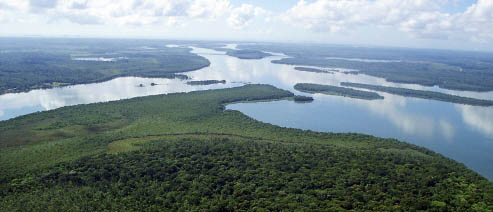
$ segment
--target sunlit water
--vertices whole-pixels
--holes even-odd
[[[227,106],[227,109],[238,110],[258,120],[282,126],[330,132],[358,132],[383,137],[389,137],[423,146],[463,163],[491,180],[493,180],[493,145],[493,107],[479,107],[397,96],[384,93],[380,93],[386,99],[370,101],[318,94],[312,95],[298,92],[293,89],[294,84],[304,82],[337,85],[341,82],[353,82],[438,91],[457,95],[488,99],[493,99],[493,92],[474,92],[452,91],[435,87],[426,87],[418,85],[391,83],[379,78],[364,75],[316,73],[297,71],[291,66],[271,63],[271,61],[285,57],[281,54],[259,60],[243,60],[228,56],[221,52],[206,49],[194,48],[194,52],[204,56],[211,62],[211,66],[186,74],[194,80],[223,79],[228,83],[204,86],[191,86],[178,79],[156,79],[129,77],[119,78],[107,82],[33,91],[25,93],[7,94],[0,96],[0,121],[37,111],[48,110],[70,105],[100,102],[150,95],[240,86],[246,83],[259,83],[268,84],[300,94],[314,96],[315,102],[302,104],[286,101],[235,104]],[[228,48],[237,48],[234,44]],[[151,83],[159,84],[151,87]],[[138,87],[141,83],[145,87]]]

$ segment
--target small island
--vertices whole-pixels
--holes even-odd
[[[353,75],[358,75],[359,73],[359,71],[346,71],[341,73],[344,73],[342,74]]]
[[[224,84],[227,82],[224,80],[200,80],[198,81],[190,81],[186,83],[189,85],[203,85],[220,84]]]
[[[384,97],[374,92],[372,92],[357,90],[351,88],[347,88],[335,86],[317,84],[309,83],[299,83],[294,86],[294,90],[295,89],[302,92],[311,93],[320,93],[330,95],[342,96],[346,97],[362,99],[369,100],[383,99]]]
[[[334,72],[339,72],[339,71],[334,69],[328,70],[324,70],[315,68],[305,67],[295,67],[294,69],[298,71],[310,72],[319,73],[328,73],[332,74]]]
[[[262,59],[269,56],[272,56],[272,54],[271,54],[256,50],[247,50],[249,49],[236,50],[224,48],[218,48],[215,50],[221,51],[225,51],[227,55],[239,58],[240,59]]]
[[[493,106],[493,100],[486,100],[467,97],[464,97],[437,92],[431,91],[418,90],[403,88],[391,87],[375,85],[364,84],[360,83],[342,82],[341,86],[360,88],[389,93],[402,96],[434,100],[446,102],[462,104],[476,106]]]
[[[303,96],[297,95],[293,97],[294,101],[297,103],[308,103],[314,101],[313,97],[305,96]]]

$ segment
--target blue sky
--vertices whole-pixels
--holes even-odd
[[[304,0],[246,0],[242,1],[238,0],[0,0],[0,36],[40,36],[57,37],[61,36],[80,37],[110,37],[223,40],[262,41],[301,42],[359,45],[480,50],[493,51],[493,0],[487,0]]]

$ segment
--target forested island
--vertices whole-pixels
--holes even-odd
[[[337,72],[339,71],[334,69],[328,70],[324,70],[315,68],[305,67],[296,67],[293,69],[300,71],[310,72],[319,73],[330,73]]]
[[[239,58],[240,59],[261,59],[267,57],[272,56],[271,54],[256,50],[252,50],[246,49],[237,50],[225,48],[215,48],[215,50],[221,51],[225,51],[227,55]]]
[[[294,95],[294,101],[300,103],[306,103],[314,101],[313,97],[305,96],[296,95],[295,97]]]
[[[294,97],[292,93],[267,85],[246,85],[234,88],[142,97],[118,101],[65,107],[50,111],[36,113],[0,122],[0,211],[151,211],[155,210],[188,211],[201,210],[224,211],[259,210],[314,211],[486,211],[493,210],[493,184],[461,164],[421,147],[393,140],[352,133],[324,133],[279,127],[254,120],[237,111],[225,110],[225,104],[243,101],[274,100]]]
[[[467,97],[463,97],[454,95],[447,94],[439,92],[419,90],[404,88],[392,87],[366,84],[358,83],[345,82],[341,82],[341,86],[345,86],[350,87],[367,89],[377,91],[403,96],[410,97],[428,99],[446,102],[462,104],[476,106],[493,106],[493,100],[486,100]]]
[[[346,97],[362,99],[369,100],[383,99],[385,97],[383,97],[378,94],[374,92],[363,91],[350,88],[341,87],[337,86],[325,85],[309,83],[298,83],[294,86],[294,90],[295,89],[302,92],[311,93],[320,93],[330,95],[342,96]]]
[[[226,83],[226,80],[201,80],[199,81],[188,81],[187,84],[190,85],[205,85],[218,84],[222,84]]]
[[[169,78],[184,78],[180,73],[197,70],[210,65],[209,61],[205,58],[192,53],[190,48],[169,48],[163,43],[156,41],[151,41],[80,39],[58,39],[21,39],[18,43],[16,39],[11,38],[6,40],[0,39],[3,51],[0,55],[0,93],[24,92],[34,89],[107,81],[118,77],[131,76]],[[154,49],[141,49],[141,45],[153,45]]]
[[[283,53],[291,57],[272,61],[273,63],[284,64],[299,66],[313,66],[325,68],[341,68],[359,70],[357,73],[384,78],[389,82],[418,84],[426,86],[436,86],[447,89],[471,91],[493,91],[493,59],[493,54],[489,52],[459,51],[434,50],[426,49],[386,48],[358,47],[323,45],[264,43],[262,44],[244,44],[237,46],[240,48],[263,51]],[[368,59],[371,61],[357,61],[358,58],[364,59]],[[386,62],[377,62],[372,60],[383,60]]]

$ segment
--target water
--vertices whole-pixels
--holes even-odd
[[[344,60],[349,61],[365,62],[374,63],[385,63],[398,62],[402,62],[402,60],[383,60],[371,59],[357,58],[353,58],[335,57],[326,57],[326,59]]]
[[[129,59],[126,57],[111,58],[99,57],[74,57],[76,58],[72,58],[72,60],[81,61],[89,61],[106,62],[115,62],[119,60]]]
[[[493,181],[493,156],[489,153],[493,151],[493,107],[477,107],[420,99],[403,97],[384,93],[380,93],[386,99],[370,101],[318,94],[311,95],[298,92],[293,89],[294,84],[302,82],[335,85],[346,81],[444,92],[451,94],[487,99],[493,99],[493,92],[476,92],[454,91],[433,87],[427,87],[411,84],[390,83],[382,79],[364,75],[355,75],[340,73],[327,74],[296,71],[293,66],[270,63],[272,60],[287,57],[281,54],[259,60],[243,60],[228,56],[221,52],[206,49],[194,48],[194,52],[200,54],[210,60],[211,66],[186,74],[194,80],[226,80],[227,84],[220,84],[204,86],[191,86],[178,79],[154,79],[131,77],[118,78],[107,82],[33,91],[25,93],[7,94],[0,96],[0,121],[36,111],[56,109],[63,106],[115,100],[150,95],[240,86],[245,83],[259,83],[268,84],[300,94],[314,97],[314,103],[300,104],[289,101],[230,104],[227,109],[238,110],[258,120],[282,126],[330,132],[358,132],[377,136],[394,138],[428,148],[460,162],[466,165],[489,179]],[[228,45],[230,49],[237,45]],[[151,87],[150,83],[159,84]],[[138,87],[141,83],[145,87]]]

